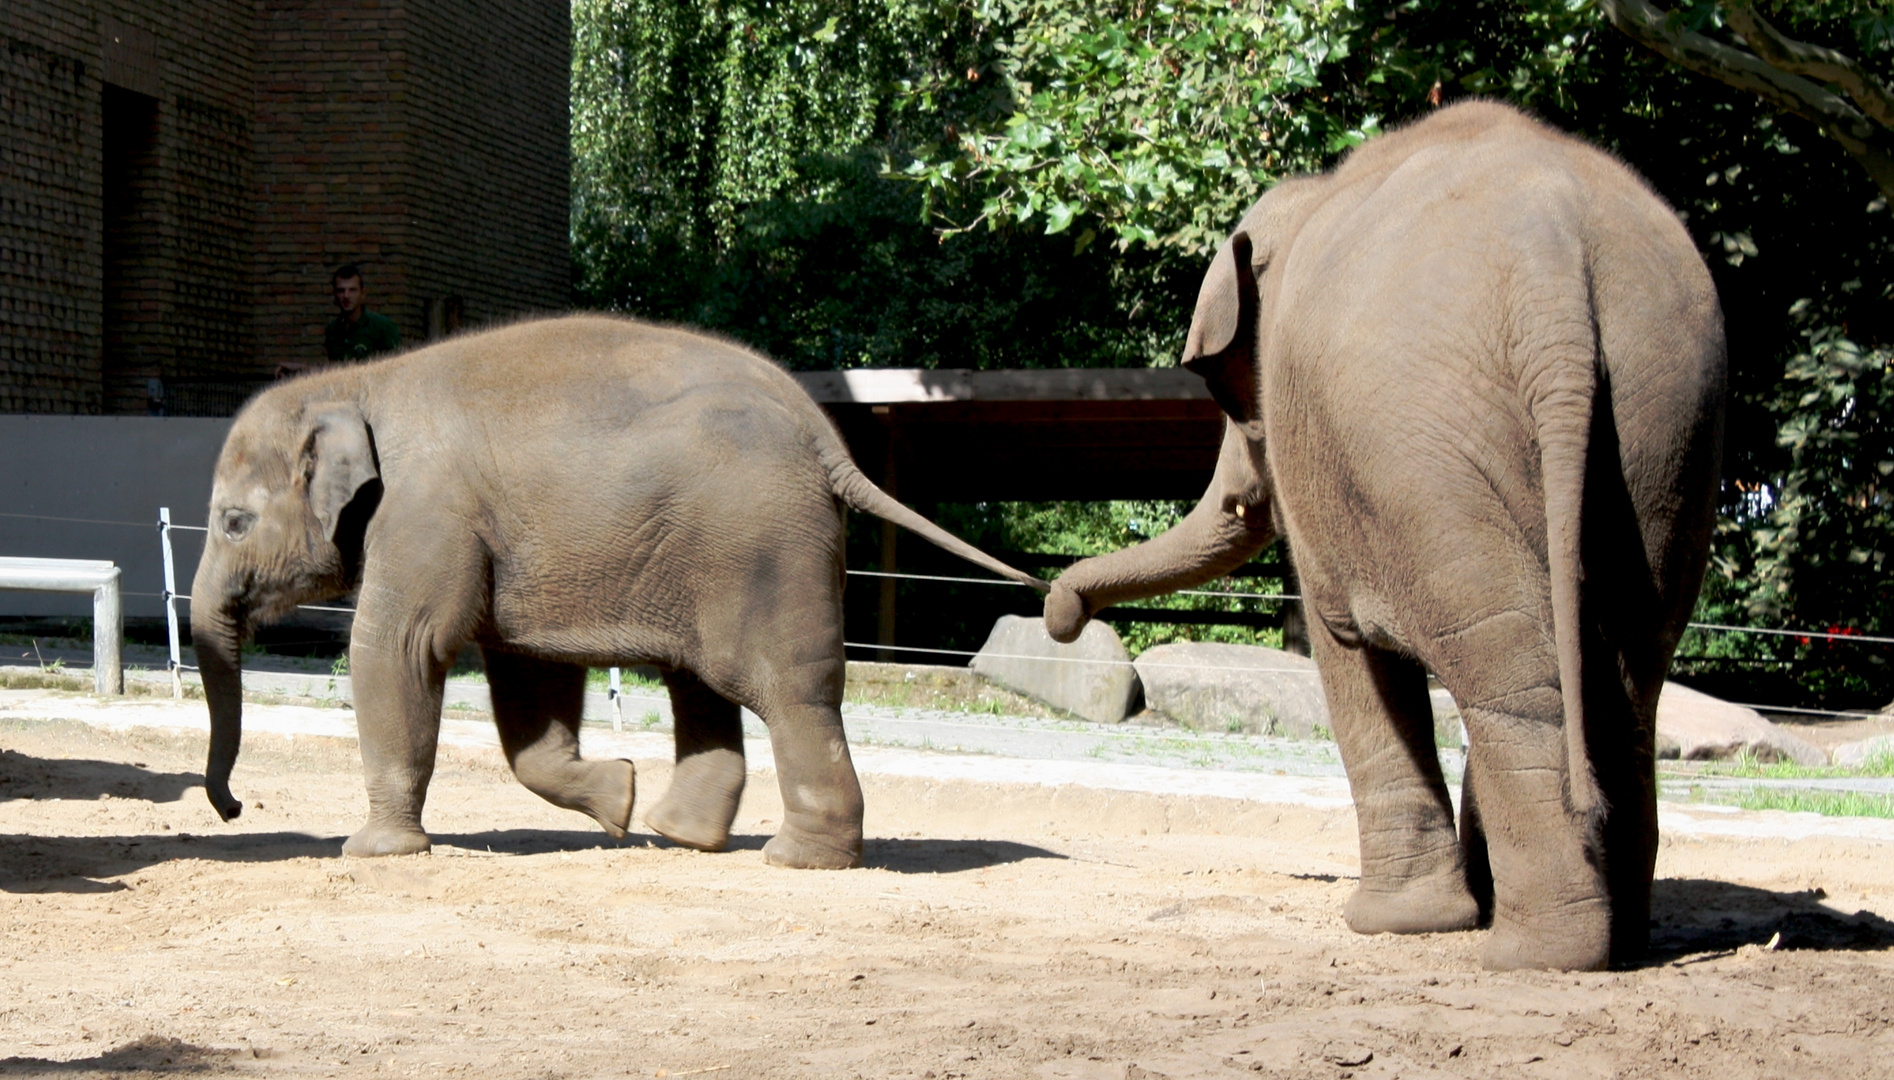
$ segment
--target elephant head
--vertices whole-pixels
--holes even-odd
[[[380,498],[381,487],[372,434],[359,406],[345,402],[312,402],[294,395],[295,384],[265,394],[239,415],[216,464],[206,546],[192,585],[191,630],[212,724],[205,784],[210,801],[225,821],[239,816],[243,805],[232,797],[228,783],[242,741],[241,647],[257,623],[280,617],[300,603],[347,593],[358,575],[366,526]]]
[[[1162,594],[1208,581],[1235,570],[1272,542],[1278,533],[1262,430],[1261,316],[1270,286],[1267,271],[1286,249],[1298,225],[1328,190],[1326,177],[1304,177],[1281,182],[1253,206],[1216,254],[1201,286],[1180,364],[1202,377],[1227,418],[1215,476],[1197,506],[1175,528],[1142,544],[1075,564],[1055,581],[1044,607],[1046,631],[1061,643],[1076,640],[1092,614],[1113,604]]]

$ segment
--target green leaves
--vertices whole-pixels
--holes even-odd
[[[1063,232],[1081,217],[1125,244],[1166,245],[1195,256],[1213,250],[1229,226],[1267,185],[1286,173],[1316,168],[1333,149],[1359,141],[1360,124],[1325,116],[1315,123],[1293,117],[1289,99],[1319,86],[1328,67],[1348,56],[1361,23],[1353,4],[1336,0],[1294,0],[1275,8],[1194,0],[1080,7],[1051,0],[998,0],[983,6],[984,27],[995,39],[999,73],[1014,91],[1012,112],[958,128],[951,139],[919,151],[904,174],[942,192],[980,193],[981,214],[967,221],[942,214],[941,225],[950,231],[1045,219],[1046,232]]]

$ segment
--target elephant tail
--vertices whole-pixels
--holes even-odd
[[[907,529],[943,549],[1014,582],[1029,586],[1044,594],[1050,591],[1049,583],[1012,567],[958,538],[892,497],[867,478],[850,457],[838,434],[830,430],[818,439],[818,454],[836,497],[849,506]]]
[[[1565,365],[1563,385],[1542,398],[1536,412],[1546,521],[1547,565],[1566,743],[1570,809],[1582,815],[1601,812],[1603,799],[1588,748],[1585,693],[1586,662],[1582,599],[1585,501],[1587,493],[1587,471],[1592,459],[1593,409],[1610,406],[1598,393],[1603,376],[1592,357]]]

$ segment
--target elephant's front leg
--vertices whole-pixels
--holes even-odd
[[[663,674],[672,699],[676,761],[672,783],[660,803],[645,814],[645,821],[658,833],[679,844],[705,851],[721,851],[726,846],[746,779],[740,706],[713,691],[691,671],[675,670]]]
[[[494,717],[504,751],[517,779],[527,788],[557,806],[589,814],[615,839],[627,835],[635,798],[635,769],[629,760],[586,761],[580,755],[578,728],[582,718],[586,667],[483,647]]]
[[[1319,621],[1309,634],[1357,812],[1361,865],[1361,881],[1345,908],[1345,920],[1358,934],[1461,931],[1477,925],[1480,910],[1468,887],[1461,846],[1456,835],[1452,807],[1439,764],[1424,669],[1414,660],[1370,646],[1346,648]]]
[[[431,844],[421,825],[421,814],[436,755],[445,667],[429,657],[411,657],[360,632],[360,622],[350,650],[350,670],[369,805],[369,821],[344,843],[343,854],[358,857],[409,854],[428,850]]]

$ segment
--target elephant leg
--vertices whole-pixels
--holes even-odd
[[[587,761],[580,757],[578,730],[582,714],[586,669],[581,666],[482,647],[495,721],[504,751],[517,779],[528,789],[557,806],[590,814],[614,839],[626,836],[635,797],[635,769],[628,760]]]
[[[1622,964],[1641,959],[1648,945],[1651,889],[1659,843],[1655,765],[1656,704],[1666,664],[1637,691],[1639,701],[1630,700],[1612,665],[1588,665],[1586,703],[1588,752],[1603,804],[1600,839],[1603,846],[1605,882],[1611,907],[1611,963]]]
[[[764,847],[765,860],[773,865],[817,869],[842,869],[860,865],[862,854],[863,797],[845,738],[838,702],[794,701],[771,704],[759,711],[768,725],[784,810],[783,826]]]
[[[1360,934],[1459,931],[1477,926],[1480,909],[1467,885],[1466,866],[1454,825],[1452,806],[1439,765],[1424,669],[1415,660],[1372,646],[1346,647],[1319,623],[1310,636],[1357,812],[1361,863],[1361,881],[1343,911],[1349,927]]]
[[[1605,967],[1611,952],[1612,904],[1605,877],[1606,860],[1603,813],[1575,808],[1572,787],[1591,782],[1585,762],[1576,763],[1581,775],[1572,776],[1556,660],[1513,641],[1510,649],[1469,641],[1464,665],[1449,665],[1470,737],[1466,782],[1477,799],[1474,814],[1493,882],[1492,935],[1481,951],[1483,964],[1494,971],[1527,968],[1590,970]]]
[[[1466,876],[1468,887],[1479,908],[1480,925],[1490,925],[1493,909],[1493,877],[1487,850],[1484,829],[1479,813],[1478,794],[1473,785],[1471,769],[1463,774],[1460,822],[1460,843],[1466,863]]]
[[[435,763],[445,666],[378,646],[358,633],[349,651],[360,746],[369,801],[369,821],[343,844],[343,854],[356,857],[410,854],[428,850],[431,844],[421,825],[422,808]]]
[[[673,705],[676,763],[673,779],[663,799],[645,815],[644,821],[659,834],[679,844],[705,851],[721,851],[725,848],[747,776],[739,705],[710,690],[692,671],[674,670],[663,674]]]

